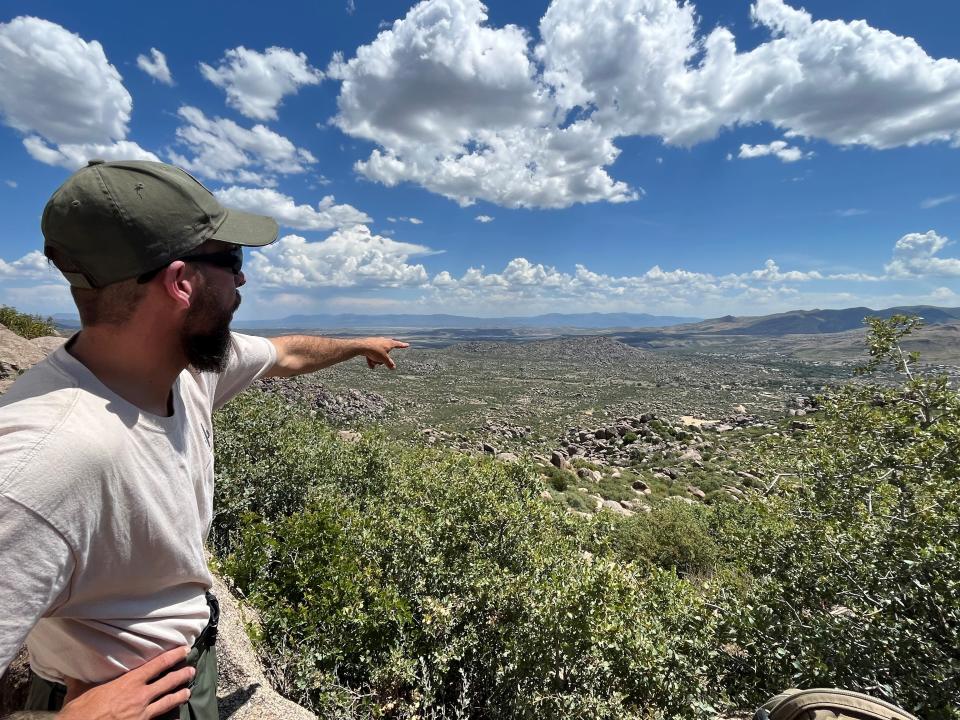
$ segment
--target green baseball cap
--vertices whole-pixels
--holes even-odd
[[[238,245],[255,247],[271,244],[278,236],[278,223],[272,218],[223,207],[206,187],[181,168],[159,162],[90,160],[87,166],[77,171],[52,195],[43,212],[41,227],[46,247],[55,249],[63,273],[72,286],[86,288],[99,288],[160,268],[209,240],[217,240]]]

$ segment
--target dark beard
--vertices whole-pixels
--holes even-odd
[[[191,306],[182,335],[182,347],[189,364],[197,371],[221,373],[225,370],[229,353],[231,340],[230,324],[234,311],[239,304],[239,296],[237,302],[232,309],[217,308],[213,303],[205,299]]]

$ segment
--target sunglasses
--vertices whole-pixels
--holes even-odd
[[[234,275],[239,274],[242,268],[243,258],[242,248],[238,246],[229,250],[218,252],[183,256],[175,259],[185,262],[195,262],[204,263],[231,270]],[[148,282],[168,266],[169,262],[162,266],[139,276],[136,281],[141,284]]]

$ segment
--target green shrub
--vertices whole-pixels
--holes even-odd
[[[541,469],[547,480],[548,484],[554,489],[560,492],[566,491],[571,485],[577,481],[577,477],[570,472],[551,465]]]
[[[263,619],[262,642],[282,691],[328,716],[342,716],[349,697],[357,717],[422,717],[463,712],[463,717],[636,718],[709,718],[720,698],[716,645],[717,616],[694,587],[671,572],[619,562],[608,550],[608,521],[570,517],[558,504],[542,502],[540,478],[526,469],[435,449],[398,445],[376,440],[344,445],[319,422],[297,416],[271,399],[250,392],[217,416],[218,452],[231,454],[217,475],[229,507],[217,500],[221,564]],[[280,499],[254,488],[240,470],[249,465],[259,484],[271,481]]]
[[[595,505],[593,500],[586,497],[579,492],[571,492],[564,495],[567,505],[572,509],[582,513],[592,513],[595,509]]]
[[[9,306],[0,306],[0,323],[13,332],[27,339],[48,336],[56,336],[58,333],[51,317],[45,319],[40,316],[22,313]]]
[[[763,455],[767,477],[778,480],[774,494],[747,507],[725,508],[717,528],[729,561],[742,564],[755,579],[748,602],[727,615],[729,638],[741,651],[731,658],[730,689],[747,702],[757,701],[763,694],[787,686],[838,686],[868,691],[906,706],[922,717],[960,718],[960,532],[960,398],[948,388],[946,378],[916,375],[912,359],[900,352],[899,339],[915,325],[904,317],[887,322],[873,321],[869,338],[874,366],[888,359],[906,380],[901,387],[850,386],[827,398],[813,431],[782,439]]]
[[[650,513],[639,513],[622,521],[615,531],[613,543],[618,554],[626,560],[645,560],[663,569],[673,570],[682,575],[694,574],[703,575],[713,571],[717,560],[717,548],[710,531],[709,510],[702,505],[688,503],[678,499],[672,499],[655,504]]]

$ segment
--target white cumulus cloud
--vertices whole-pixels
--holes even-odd
[[[41,251],[34,250],[16,260],[8,262],[0,258],[0,278],[7,280],[49,280],[62,277],[58,271],[50,265]]]
[[[805,153],[799,147],[791,146],[785,141],[781,140],[777,140],[767,144],[759,144],[755,145],[741,144],[738,155],[739,158],[746,159],[769,156],[773,156],[784,162],[789,163],[798,161],[805,158],[809,158],[813,156],[812,152]]]
[[[26,134],[39,134],[52,143],[106,143],[125,138],[132,108],[132,99],[115,67],[109,63],[99,42],[86,40],[55,23],[34,17],[22,16],[0,25],[0,110],[7,125]]]
[[[296,93],[301,86],[320,84],[324,73],[309,65],[306,55],[285,48],[271,47],[262,53],[241,46],[227,51],[216,68],[202,62],[199,66],[204,77],[215,85],[225,90],[227,97],[227,104],[249,118],[264,121],[277,119],[277,108],[284,96]]]
[[[493,222],[495,218],[488,215],[482,214],[475,217],[475,221],[486,224],[487,223]]]
[[[878,282],[887,278],[861,273],[833,274],[817,271],[782,270],[771,258],[758,269],[722,275],[679,268],[665,270],[656,264],[640,274],[619,276],[592,270],[585,264],[577,263],[571,273],[552,266],[519,257],[509,261],[500,272],[488,272],[482,267],[470,267],[458,277],[447,269],[436,273],[431,278],[424,301],[442,307],[471,308],[475,311],[516,313],[516,308],[523,308],[525,313],[553,311],[563,307],[566,311],[608,311],[612,309],[708,314],[718,307],[750,309],[760,304],[780,308],[796,303],[809,292],[800,288],[839,282]]]
[[[282,225],[301,230],[325,231],[340,227],[368,223],[372,218],[348,204],[337,205],[333,196],[325,196],[315,207],[305,204],[296,204],[293,198],[270,188],[249,188],[233,186],[218,190],[214,193],[224,205],[246,211],[271,216]]]
[[[893,277],[960,277],[960,259],[938,257],[938,253],[950,243],[947,237],[938,235],[935,231],[930,230],[925,233],[910,233],[901,237],[895,244],[891,262],[885,266],[887,272]]]
[[[822,138],[838,145],[858,144],[884,148],[935,141],[957,141],[960,116],[960,61],[931,58],[914,40],[872,27],[863,21],[814,20],[810,13],[793,8],[782,0],[755,0],[750,16],[770,37],[750,51],[739,53],[731,30],[719,26],[703,36],[699,31],[694,5],[668,0],[554,0],[541,22],[542,43],[537,49],[545,64],[545,79],[557,89],[561,108],[592,107],[594,120],[622,135],[656,135],[673,144],[689,145],[714,137],[721,128],[764,121],[798,136]]]
[[[22,16],[0,26],[0,113],[7,124],[26,135],[23,144],[29,155],[40,162],[76,170],[92,158],[112,159],[129,158],[157,160],[156,155],[125,139],[132,109],[132,99],[115,67],[109,63],[99,42],[85,40],[59,25],[43,19]]]
[[[541,82],[526,32],[516,26],[488,27],[486,8],[477,0],[429,0],[418,4],[370,44],[359,48],[350,61],[336,56],[327,73],[342,82],[335,125],[350,135],[370,139],[382,146],[356,165],[361,174],[390,186],[409,180],[467,206],[480,198],[511,207],[559,207],[600,199],[619,201],[635,199],[638,192],[611,179],[602,166],[612,163],[619,151],[587,121],[560,128],[556,123],[548,88]]]
[[[143,54],[139,55],[136,61],[139,68],[152,77],[163,84],[172,86],[174,82],[166,60],[165,54],[155,48],[151,48],[149,57]]]
[[[284,297],[314,308],[320,296],[326,304],[332,288],[358,288],[366,292],[376,289],[378,301],[391,303],[403,301],[421,310],[487,314],[534,314],[542,312],[597,312],[626,311],[711,316],[727,313],[754,314],[760,305],[770,312],[807,307],[848,307],[859,304],[877,308],[898,304],[953,303],[957,296],[952,289],[931,284],[923,287],[925,277],[960,277],[960,260],[937,257],[949,242],[934,232],[905,234],[894,246],[894,262],[887,266],[887,274],[786,269],[770,258],[754,269],[718,274],[680,267],[666,268],[656,265],[636,274],[620,275],[595,270],[579,262],[570,270],[515,256],[496,272],[480,266],[457,271],[439,268],[430,270],[410,258],[436,254],[425,246],[399,242],[372,232],[364,225],[341,229],[319,243],[291,234],[277,244],[252,253],[251,267],[252,289],[266,287],[264,298]],[[875,291],[851,291],[851,284],[875,287]],[[914,294],[903,294],[903,280],[910,280]]]
[[[949,288],[945,287],[938,287],[931,293],[931,297],[935,302],[950,303],[955,303],[960,297],[956,292]]]
[[[108,144],[89,143],[79,144],[62,144],[54,147],[47,145],[39,136],[31,136],[24,139],[23,144],[30,156],[39,161],[49,165],[60,166],[70,170],[76,170],[86,165],[89,159],[116,160],[139,160],[160,161],[155,154],[142,148],[135,142],[123,140]]]
[[[538,41],[516,26],[491,27],[480,0],[423,0],[348,59],[336,56],[327,72],[342,83],[334,123],[349,135],[370,140],[379,145],[356,168],[367,177],[390,186],[410,181],[467,206],[478,198],[509,207],[563,207],[582,202],[634,200],[643,192],[611,177],[609,169],[619,154],[617,138],[652,135],[671,145],[688,146],[714,138],[724,128],[764,123],[784,132],[787,139],[741,149],[741,157],[775,156],[788,163],[810,156],[789,139],[816,138],[841,146],[861,145],[880,149],[934,142],[960,143],[960,60],[931,58],[915,41],[858,21],[819,19],[780,0],[755,0],[749,16],[767,37],[749,51],[739,52],[733,32],[724,26],[703,32],[693,3],[676,0],[553,0],[540,22]]]
[[[824,276],[818,271],[811,271],[807,272],[797,271],[791,271],[785,272],[781,271],[778,265],[772,259],[768,259],[765,263],[763,268],[752,271],[746,276],[753,280],[762,280],[768,282],[781,282],[785,281],[800,282],[812,280],[821,280]]]
[[[198,107],[182,106],[177,113],[186,123],[176,130],[177,139],[191,153],[190,157],[171,152],[172,161],[190,171],[210,179],[262,185],[273,185],[277,175],[299,174],[306,172],[317,160],[308,150],[296,147],[289,139],[260,124],[247,129],[228,119],[207,117]]]
[[[364,224],[338,230],[322,241],[311,242],[297,235],[287,235],[271,245],[252,252],[248,273],[256,286],[268,289],[305,289],[329,287],[352,287],[363,286],[389,288],[422,286],[429,280],[424,265],[408,263],[410,257],[430,255],[436,252],[425,246],[401,242],[374,234]]]

